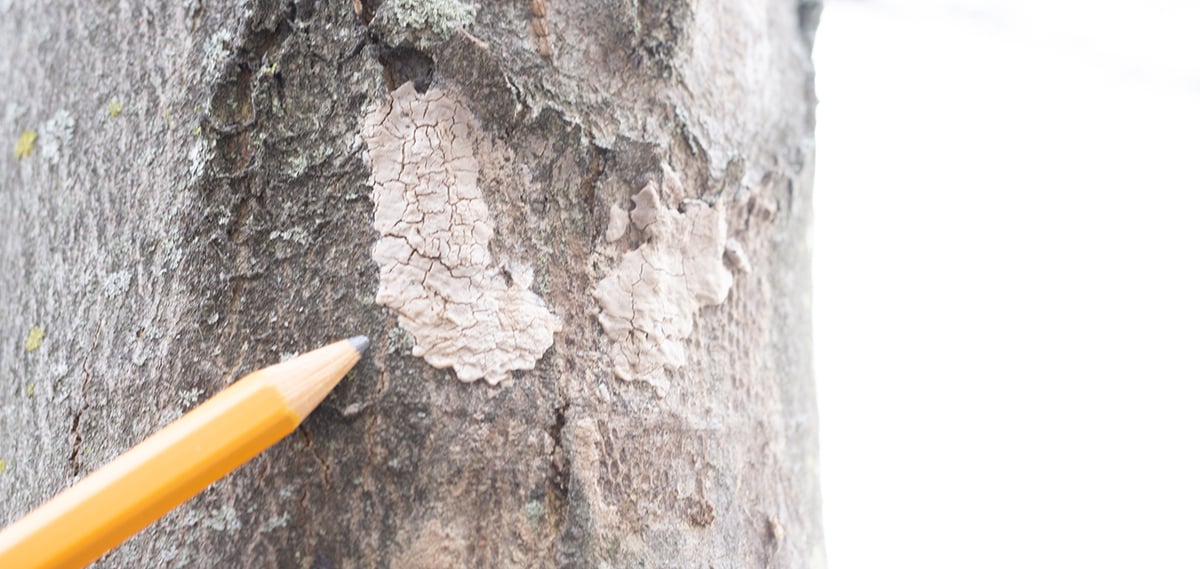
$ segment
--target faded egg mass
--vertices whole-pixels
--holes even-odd
[[[514,260],[499,264],[491,255],[488,244],[496,233],[495,224],[478,185],[480,165],[475,153],[484,136],[471,111],[452,93],[433,87],[423,94],[406,82],[366,116],[363,133],[375,207],[374,228],[380,234],[371,254],[381,273],[376,302],[392,309],[400,325],[413,336],[412,353],[436,368],[452,368],[461,382],[483,379],[494,385],[510,377],[513,370],[530,370],[553,343],[553,335],[563,327],[560,320],[530,288],[533,272]]]
[[[662,196],[679,193],[678,179],[668,165],[663,164],[662,184],[648,184],[632,197],[635,207],[628,215],[630,224],[645,237],[641,245],[623,254],[616,268],[598,283],[593,293],[601,308],[598,319],[610,341],[614,373],[623,380],[648,382],[662,396],[668,388],[667,371],[682,367],[687,361],[686,341],[693,331],[695,317],[702,307],[723,303],[732,287],[732,275],[725,265],[727,229],[724,205],[711,206],[699,200],[682,199],[682,209],[664,205]]]

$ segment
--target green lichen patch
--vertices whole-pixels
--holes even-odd
[[[110,117],[114,118],[120,115],[123,109],[123,107],[121,103],[115,99],[108,103],[107,108],[107,112]]]
[[[386,43],[392,46],[413,45],[419,48],[426,48],[435,43],[437,39],[445,39],[454,30],[469,27],[474,21],[475,7],[455,0],[389,0],[371,22],[371,27],[380,34]]]
[[[264,62],[259,72],[261,76],[273,77],[277,75],[279,71],[279,62],[277,61],[268,63]]]
[[[6,471],[7,467],[7,461],[3,459],[0,459],[0,474],[2,474]]]
[[[29,331],[24,343],[24,348],[26,352],[32,352],[38,349],[41,345],[46,334],[44,328],[35,325]]]
[[[26,397],[31,398],[34,396],[35,390],[35,383],[29,381],[25,388],[25,393]]]
[[[16,144],[14,151],[14,156],[19,159],[27,156],[31,154],[37,138],[37,133],[32,130],[26,130],[21,133]]]
[[[527,524],[534,526],[538,525],[544,520],[545,514],[545,507],[541,501],[534,500],[525,504],[524,508]]]
[[[281,515],[273,515],[258,529],[259,533],[268,533],[278,528],[287,527],[288,523],[290,519],[290,515],[286,512]]]

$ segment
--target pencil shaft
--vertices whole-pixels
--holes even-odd
[[[260,383],[242,380],[84,479],[6,530],[0,538],[0,567],[82,567],[291,432],[300,422],[275,389]]]
[[[252,373],[0,532],[0,568],[81,568],[290,433],[357,361],[367,340],[358,338],[333,344],[281,364]]]

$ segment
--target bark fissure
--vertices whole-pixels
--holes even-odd
[[[100,339],[98,333],[93,333],[93,340],[85,356],[84,363],[82,368],[83,378],[79,390],[80,407],[72,416],[70,431],[72,439],[72,448],[68,460],[72,477],[81,475],[80,455],[83,445],[83,435],[79,425],[83,415],[90,407],[87,395],[88,386],[92,378],[92,369],[89,363],[91,356],[94,352]]]
[[[317,448],[313,444],[312,435],[310,431],[305,425],[301,425],[298,430],[303,441],[304,448],[311,453],[314,460],[319,467],[320,473],[320,478],[325,492],[328,493],[331,485],[330,480],[330,465],[321,455]]]
[[[68,458],[68,463],[70,467],[72,476],[78,476],[80,473],[80,467],[78,462],[78,458],[82,444],[82,436],[79,431],[79,422],[83,411],[82,409],[73,415],[70,430],[73,442],[71,452]]]
[[[555,416],[549,432],[553,445],[549,462],[550,470],[547,480],[548,484],[547,499],[547,510],[552,533],[556,534],[560,533],[568,517],[569,496],[571,483],[570,474],[571,469],[570,456],[563,445],[563,429],[567,423],[567,416],[570,409],[570,403],[564,403],[555,409]]]

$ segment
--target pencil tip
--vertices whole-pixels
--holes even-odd
[[[370,340],[365,336],[360,336],[351,337],[347,340],[358,352],[360,356],[365,355],[366,350],[370,343]]]

